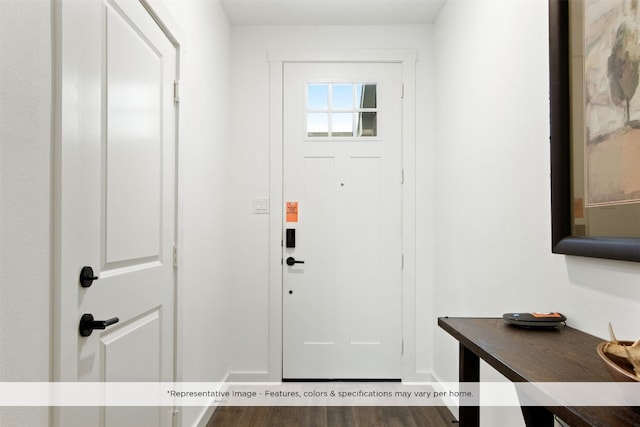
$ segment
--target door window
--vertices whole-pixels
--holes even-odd
[[[378,114],[377,83],[308,83],[306,87],[306,134],[307,140],[359,139],[369,139],[378,137]]]

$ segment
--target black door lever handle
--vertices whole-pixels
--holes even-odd
[[[286,264],[290,266],[292,266],[295,264],[304,264],[304,261],[300,261],[294,260],[296,259],[292,257],[288,257],[286,260]]]
[[[86,288],[91,286],[93,282],[94,281],[99,279],[99,277],[95,275],[93,270],[92,267],[88,266],[84,266],[81,270],[79,281],[81,286]]]
[[[82,337],[87,337],[91,335],[94,329],[104,329],[109,326],[119,322],[119,318],[115,317],[107,320],[101,320],[95,321],[92,314],[83,314],[80,321],[79,328],[79,332]]]

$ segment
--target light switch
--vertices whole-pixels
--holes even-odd
[[[269,198],[261,197],[256,197],[254,198],[253,199],[253,213],[256,214],[269,214]]]

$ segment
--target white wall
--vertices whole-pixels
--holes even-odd
[[[50,381],[50,274],[50,226],[51,126],[52,78],[51,55],[51,4],[45,1],[0,1],[0,281],[0,381]],[[0,425],[42,426],[48,423],[48,410],[44,408],[1,408],[0,413]]]
[[[550,250],[549,110],[547,1],[539,0],[449,0],[435,25],[437,108],[436,201],[436,271],[434,300],[436,316],[500,316],[506,311],[560,311],[567,315],[569,325],[601,337],[607,337],[607,322],[612,321],[619,337],[636,340],[640,335],[640,264],[555,255]],[[457,381],[457,342],[443,331],[436,330],[434,345],[434,373],[442,381]],[[482,425],[516,425],[522,421],[518,411],[482,411]],[[486,379],[498,379],[499,375],[485,366],[481,375]]]
[[[273,49],[410,48],[418,50],[417,75],[417,108],[416,151],[420,160],[417,174],[418,214],[421,218],[418,228],[417,256],[420,261],[417,270],[417,305],[426,309],[420,311],[417,321],[420,340],[416,349],[417,371],[424,373],[431,372],[429,341],[433,332],[431,306],[433,256],[431,243],[433,239],[431,200],[433,193],[433,111],[433,93],[432,38],[430,26],[233,26],[232,31],[232,136],[229,161],[233,166],[230,180],[233,191],[229,198],[229,209],[235,214],[229,225],[232,236],[230,249],[234,256],[231,260],[234,280],[233,312],[234,350],[232,370],[239,373],[267,373],[269,360],[269,267],[268,263],[269,235],[269,219],[267,215],[255,215],[251,212],[253,196],[269,196],[269,73],[268,52]]]

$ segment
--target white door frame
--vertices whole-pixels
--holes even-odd
[[[404,184],[402,190],[402,248],[404,256],[404,266],[402,274],[402,334],[403,338],[402,379],[406,381],[416,379],[416,318],[415,303],[416,285],[415,281],[416,261],[415,178],[416,174],[415,161],[415,103],[415,63],[417,59],[417,51],[413,49],[343,49],[274,50],[269,52],[270,80],[270,182],[269,186],[270,196],[269,257],[269,357],[268,372],[256,375],[254,380],[271,381],[281,381],[283,356],[282,299],[283,270],[281,264],[282,252],[283,177],[283,90],[284,64],[290,62],[346,62],[397,63],[401,64],[404,89],[402,123],[402,165],[404,173]]]
[[[78,111],[78,106],[97,101],[92,99],[82,104],[77,101],[75,84],[82,84],[83,71],[67,52],[76,49],[89,54],[93,48],[89,42],[68,36],[63,25],[71,19],[82,19],[65,8],[64,0],[54,1],[54,107],[53,186],[52,221],[54,232],[52,243],[52,292],[53,296],[52,313],[52,380],[58,382],[70,381],[77,375],[78,336],[66,336],[61,332],[78,327],[78,277],[66,277],[63,273],[63,255],[73,253],[74,243],[63,240],[63,229],[73,228],[75,212],[70,212],[67,195],[62,193],[65,168],[71,168],[83,159],[78,151],[85,136],[80,133],[78,120],[65,112]],[[176,79],[180,79],[180,71],[185,55],[184,34],[170,12],[163,0],[138,0],[158,24],[176,49]],[[178,268],[175,280],[175,317],[174,368],[175,382],[182,379],[182,363],[181,344],[182,340],[181,273]],[[179,103],[175,110],[176,154],[176,244],[181,254],[182,218],[182,170],[180,166],[179,145],[181,130],[179,123]],[[54,409],[54,426],[59,421]]]

